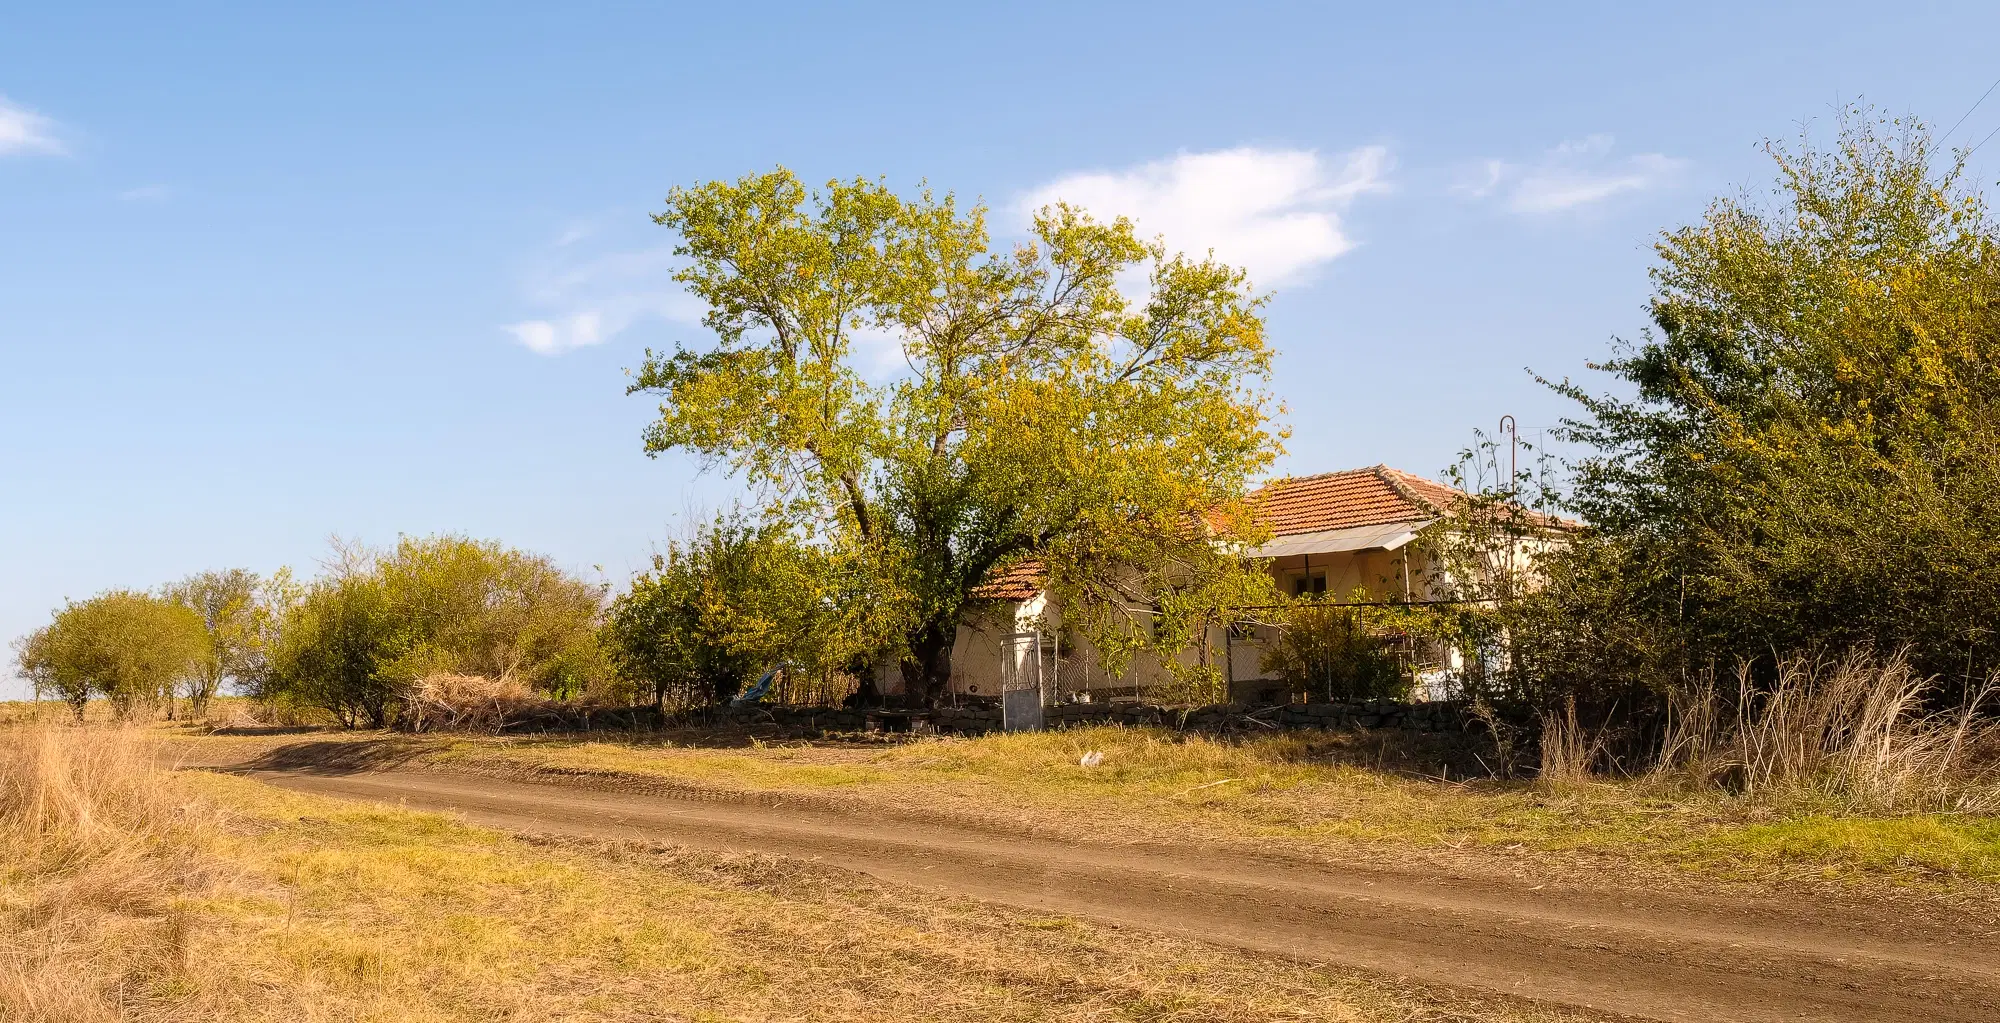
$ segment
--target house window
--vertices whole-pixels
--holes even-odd
[[[1303,574],[1294,578],[1294,596],[1303,596],[1321,594],[1326,593],[1327,581],[1324,571],[1310,574]]]

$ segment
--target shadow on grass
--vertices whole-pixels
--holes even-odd
[[[204,734],[223,736],[262,736],[312,734],[328,731],[327,726],[310,724],[299,725],[225,725],[206,729]],[[190,729],[199,728],[199,724],[189,724]]]
[[[265,771],[335,775],[391,770],[408,766],[440,748],[438,739],[455,735],[486,735],[482,733],[429,732],[418,735],[383,733],[379,738],[351,738],[297,742],[275,747],[251,759],[224,767],[228,773],[251,773]],[[774,745],[851,746],[884,744],[882,739],[857,738],[805,740],[789,738],[756,728],[681,728],[658,731],[573,731],[518,734],[507,737],[518,745],[569,745],[586,742],[607,743],[639,749],[743,749]],[[321,732],[325,729],[310,727],[298,729],[244,730],[225,734],[276,735]]]
[[[336,775],[388,770],[404,766],[437,748],[435,743],[409,737],[391,736],[378,739],[300,742],[274,748],[253,759],[227,767],[228,774],[267,771]]]
[[[1261,757],[1273,762],[1315,766],[1343,766],[1404,775],[1459,781],[1479,779],[1493,780],[1500,776],[1500,756],[1490,737],[1476,732],[1442,733],[1363,729],[1326,731],[1304,730],[1258,734],[1240,734],[1219,740],[1253,747]]]

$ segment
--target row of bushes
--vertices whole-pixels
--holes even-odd
[[[820,599],[812,583],[826,577],[808,549],[725,521],[675,545],[614,601],[605,585],[564,570],[547,557],[457,535],[404,539],[387,551],[338,546],[322,577],[302,582],[283,570],[266,579],[242,570],[203,573],[154,591],[119,590],[63,605],[48,624],[16,642],[18,667],[39,695],[65,700],[81,711],[92,698],[106,699],[121,715],[158,707],[202,713],[209,699],[229,684],[282,713],[320,712],[350,726],[383,727],[406,713],[411,720],[449,718],[471,687],[487,686],[492,701],[563,700],[611,706],[648,702],[674,708],[726,700],[772,665],[788,665],[775,696],[802,702],[837,700],[853,688],[830,600]]]

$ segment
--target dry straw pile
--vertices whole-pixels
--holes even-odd
[[[432,730],[498,732],[508,723],[546,703],[522,683],[510,678],[492,678],[476,675],[433,673],[420,679],[409,688],[404,701],[404,721],[415,731]]]

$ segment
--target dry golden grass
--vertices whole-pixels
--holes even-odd
[[[419,679],[409,690],[404,709],[415,730],[499,732],[508,719],[546,701],[524,684],[511,678],[492,679],[483,676],[438,672]]]
[[[1879,659],[1861,652],[1832,663],[1796,660],[1779,664],[1776,679],[1765,692],[1752,687],[1747,668],[1740,673],[1735,697],[1726,701],[1711,681],[1680,695],[1653,781],[1699,790],[1730,789],[1759,800],[1836,806],[1862,812],[1940,811],[1991,815],[2000,808],[2000,723],[1980,712],[1993,692],[1993,682],[1948,712],[1927,711],[1936,682],[1915,673],[1903,654]],[[1566,731],[1576,734],[1573,717]]]
[[[192,726],[238,726],[260,724],[259,715],[271,713],[249,698],[238,696],[218,696],[210,699],[205,714],[193,716],[185,700],[175,701],[173,723]],[[77,722],[71,706],[57,699],[40,700],[0,701],[0,727],[37,723],[70,724]],[[83,721],[89,724],[115,724],[120,722],[111,703],[102,699],[92,699],[86,704]],[[140,706],[130,718],[132,724],[155,724],[168,719],[168,708],[163,704]]]
[[[0,732],[0,1019],[122,1020],[127,1005],[173,989],[187,961],[190,899],[208,884],[208,862],[201,853],[214,832],[210,814],[156,767],[153,743],[133,730],[35,725]]]
[[[781,859],[698,854],[667,847],[525,840],[463,825],[446,817],[295,795],[226,775],[163,775],[131,733],[79,728],[5,734],[7,872],[0,881],[6,924],[0,940],[0,1020],[250,1021],[647,1020],[1173,1021],[1242,1020],[1555,1021],[1565,1014],[1458,996],[1176,940],[1009,912],[965,900],[879,885],[856,875]]]

